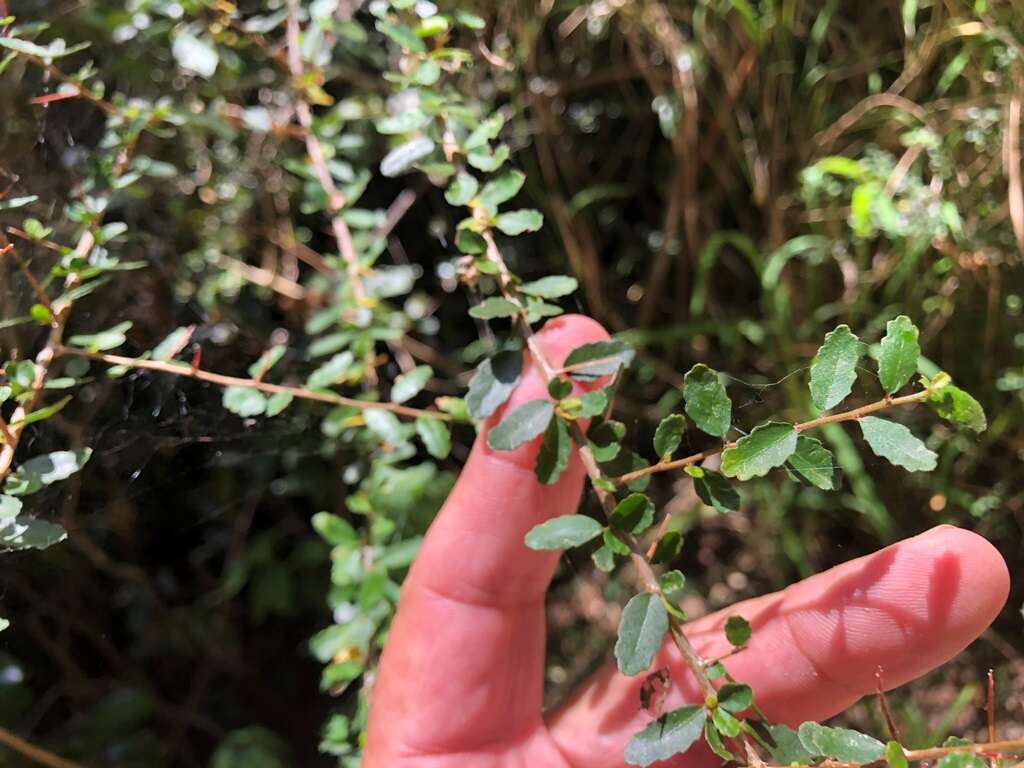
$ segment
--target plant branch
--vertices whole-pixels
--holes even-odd
[[[65,759],[55,754],[35,745],[0,726],[0,742],[37,764],[53,768],[82,768],[79,764]]]
[[[519,307],[518,325],[534,361],[540,368],[546,380],[550,381],[558,375],[557,369],[548,361],[536,342],[524,308],[510,273],[490,230],[486,228],[482,234],[486,244],[488,258],[494,263],[498,270],[499,286],[504,297]],[[578,447],[579,455],[606,517],[610,518],[617,503],[614,494],[605,489],[607,478],[590,449],[585,433],[578,421],[570,419],[567,423],[570,434]],[[706,672],[704,661],[685,635],[681,622],[669,613],[670,635],[705,697],[713,696],[717,692]],[[645,590],[665,599],[648,556],[635,536],[627,534],[623,537],[630,549],[630,557]]]
[[[326,391],[275,384],[253,379],[230,376],[207,371],[181,363],[142,359],[96,352],[76,348],[60,346],[57,351],[59,355],[83,357],[113,366],[123,366],[128,368],[150,370],[206,382],[225,387],[234,386],[254,389],[270,394],[289,394],[297,398],[356,408],[362,410],[383,410],[410,418],[426,417],[444,421],[457,421],[455,417],[442,411],[419,409],[394,403],[366,401],[347,397]]]
[[[346,203],[346,198],[333,181],[322,146],[312,127],[313,119],[312,108],[302,93],[302,80],[305,74],[301,53],[299,38],[298,5],[297,0],[289,0],[289,13],[287,21],[287,42],[289,71],[295,81],[296,95],[295,109],[298,119],[306,134],[304,139],[308,156],[321,186],[326,194],[332,229],[341,256],[346,264],[347,273],[355,301],[362,306],[367,304],[367,298],[362,281],[360,263],[349,228],[340,214]]]
[[[895,398],[889,397],[851,410],[827,415],[795,425],[795,430],[800,433],[828,424],[856,420],[873,413],[893,407],[920,403],[926,400],[931,393],[928,388],[908,395]],[[735,445],[735,442],[726,442],[721,445],[680,459],[660,463],[624,474],[611,480],[617,485],[624,485],[639,478],[690,466],[722,452],[726,449]]]

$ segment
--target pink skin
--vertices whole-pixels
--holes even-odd
[[[526,531],[552,517],[577,511],[585,472],[576,454],[557,484],[542,487],[531,474],[537,441],[508,454],[490,450],[481,434],[455,487],[429,533],[405,584],[374,690],[364,768],[623,768],[623,745],[651,719],[638,705],[642,676],[627,678],[608,665],[555,711],[541,712],[545,627],[544,595],[560,554],[529,551],[522,542]],[[721,627],[728,615],[742,614],[755,628],[749,648],[727,661],[731,674],[752,686],[770,718],[791,724],[832,716],[875,689],[875,672],[881,664],[888,688],[906,683],[954,657],[987,627],[1007,600],[1010,578],[1001,556],[983,537],[945,525],[810,578],[778,593],[751,600],[690,624],[686,631],[701,653],[712,656],[728,651]],[[578,315],[552,320],[537,337],[547,358],[557,365],[578,345],[608,337],[599,324]],[[666,645],[653,667],[670,666],[674,683],[667,708],[701,699],[675,648]],[[523,380],[505,409],[547,395],[543,377],[528,360]],[[657,764],[661,767],[709,765],[710,754],[696,748],[691,754]]]

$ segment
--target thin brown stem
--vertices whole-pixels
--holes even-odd
[[[504,297],[519,307],[518,326],[534,361],[541,370],[546,380],[550,381],[558,375],[558,370],[546,358],[536,341],[511,275],[490,230],[484,230],[483,235],[486,245],[487,257],[497,266],[499,286]],[[572,420],[567,423],[571,436],[578,447],[579,455],[606,517],[610,517],[616,505],[615,495],[605,488],[608,479],[601,469],[589,446],[586,436],[579,422]],[[705,697],[713,696],[717,690],[705,671],[704,662],[684,633],[681,622],[670,613],[669,620],[671,637]],[[646,591],[663,597],[658,579],[647,554],[635,536],[627,533],[623,538],[629,547],[631,560]]]
[[[282,385],[210,372],[181,363],[141,359],[95,352],[82,349],[61,346],[57,351],[59,355],[83,357],[114,366],[123,366],[128,368],[150,370],[193,379],[226,387],[233,386],[255,389],[270,394],[288,394],[297,398],[356,408],[360,410],[384,410],[409,418],[425,417],[445,421],[456,421],[455,417],[442,411],[419,409],[388,402],[376,402],[360,400],[325,391]]]
[[[905,396],[894,398],[890,397],[847,411],[828,415],[795,425],[795,430],[800,433],[829,424],[857,420],[873,413],[893,407],[923,402],[929,397],[930,391],[926,389]],[[696,464],[735,445],[733,442],[726,442],[721,445],[677,460],[663,462],[627,473],[613,479],[614,484],[622,486],[642,477],[679,469]]]
[[[1017,754],[1024,753],[1024,739],[1015,739],[1013,740],[995,741],[983,743],[931,748],[916,750],[906,750],[905,754],[908,760],[915,761],[934,760],[950,754],[959,753],[980,754],[997,753],[1002,754],[1013,753]]]
[[[296,0],[290,0],[287,30],[288,63],[297,93],[295,105],[296,114],[306,133],[305,142],[307,153],[318,180],[326,195],[328,207],[331,217],[331,226],[341,256],[345,264],[354,299],[358,305],[366,305],[367,299],[362,280],[360,263],[349,228],[340,214],[346,203],[346,198],[333,181],[322,146],[313,129],[313,115],[311,106],[301,93],[301,81],[305,74],[299,39],[298,4]]]
[[[37,764],[53,768],[83,768],[80,764],[67,760],[20,737],[0,725],[0,742]]]

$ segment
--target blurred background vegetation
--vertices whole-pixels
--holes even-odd
[[[907,475],[857,449],[853,435],[837,426],[824,434],[841,467],[842,491],[830,494],[771,478],[748,487],[742,511],[723,517],[700,505],[686,479],[657,477],[650,490],[689,534],[679,565],[690,578],[686,609],[694,616],[764,592],[939,523],[963,525],[991,539],[1017,574],[1024,562],[1024,268],[1024,191],[1021,180],[1024,6],[1019,0],[767,0],[466,2],[457,5],[487,21],[469,47],[479,63],[459,84],[467,101],[499,106],[508,118],[502,135],[528,180],[519,200],[545,212],[545,229],[504,246],[513,270],[528,278],[561,271],[580,280],[579,307],[637,346],[639,359],[621,388],[616,412],[647,442],[659,418],[679,404],[682,373],[699,360],[730,374],[737,423],[809,414],[804,371],[824,332],[842,321],[873,342],[891,317],[905,312],[922,328],[921,349],[985,405],[991,428],[979,437],[924,420],[913,424],[942,458],[935,474]],[[69,528],[70,540],[49,550],[2,556],[0,601],[13,626],[0,636],[0,725],[73,760],[102,766],[263,766],[355,764],[358,726],[373,665],[341,670],[326,626],[344,627],[391,604],[410,550],[443,499],[474,437],[471,426],[456,427],[452,456],[436,465],[411,456],[370,468],[339,414],[303,404],[270,421],[226,412],[217,386],[139,371],[112,380],[97,370],[72,405],[25,437],[31,452],[90,444],[96,453],[84,472],[33,499],[34,511]],[[43,37],[93,45],[60,63],[68,73],[90,62],[127,106],[165,101],[184,117],[170,130],[143,135],[141,180],[116,199],[116,218],[129,226],[110,249],[146,268],[120,274],[74,309],[70,331],[90,332],[131,320],[126,355],[150,349],[177,326],[195,325],[204,368],[239,375],[272,342],[308,349],[330,289],[315,260],[334,246],[303,162],[305,148],[289,132],[288,78],[282,70],[282,4],[199,0],[12,1],[1,13],[51,25]],[[466,313],[441,192],[422,177],[368,174],[389,146],[368,121],[395,107],[386,80],[390,51],[360,3],[316,0],[308,11],[329,17],[334,38],[322,70],[319,130],[333,138],[338,182],[351,192],[394,280],[414,281],[395,304],[390,353],[434,366],[429,395],[458,396],[486,348]],[[0,76],[0,191],[40,198],[25,209],[0,211],[7,238],[31,216],[63,235],[72,229],[62,213],[104,153],[102,113],[84,99],[38,100],[59,86],[46,72],[16,57]],[[978,733],[984,673],[994,668],[1006,737],[1023,734],[1024,693],[1020,608],[1024,589],[1019,580],[1000,620],[954,664],[893,696],[910,747]],[[555,701],[607,657],[630,572],[607,576],[576,555],[564,563],[550,598],[548,700]],[[390,570],[350,601],[345,561],[309,523],[319,509],[335,513],[390,552]],[[0,263],[0,317],[22,317],[34,300],[10,258]],[[0,350],[5,357],[34,349],[41,330],[0,326]],[[34,271],[49,268],[45,246],[21,243]],[[872,703],[846,716],[868,728],[881,723]],[[20,756],[0,751],[0,764],[19,765]],[[292,361],[309,371],[313,354]]]

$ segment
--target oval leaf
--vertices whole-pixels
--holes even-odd
[[[625,752],[625,760],[629,765],[646,766],[685,752],[701,737],[707,717],[707,711],[704,707],[690,705],[667,713],[634,736],[627,745]]]
[[[882,758],[885,750],[884,744],[870,736],[848,729],[827,727],[814,722],[804,722],[797,731],[800,742],[806,750],[812,754],[846,763],[859,764],[871,763]]]
[[[783,464],[796,451],[797,433],[793,425],[777,422],[770,422],[757,427],[748,435],[742,438],[732,447],[724,451],[721,466],[722,474],[742,480],[764,476],[768,471]]]
[[[706,433],[718,437],[724,437],[728,431],[731,424],[732,404],[721,381],[717,372],[703,364],[697,364],[685,375],[683,387],[686,414],[693,420],[697,427]]]
[[[581,545],[601,535],[603,527],[600,523],[592,518],[581,515],[568,515],[558,517],[536,526],[526,534],[525,542],[528,547],[535,550],[561,550]]]
[[[654,451],[661,460],[668,460],[680,445],[685,428],[685,418],[679,414],[672,414],[661,420],[657,428],[653,440]]]
[[[638,675],[649,668],[654,656],[661,646],[663,638],[668,629],[668,616],[660,597],[651,593],[643,593],[633,597],[624,608],[618,631],[618,637],[614,650],[619,670],[626,675]]]
[[[556,482],[567,466],[571,450],[572,441],[567,427],[563,419],[555,417],[551,419],[547,427],[537,458],[535,466],[535,473],[542,484],[552,484]]]
[[[469,388],[465,401],[469,415],[475,419],[482,419],[489,416],[508,399],[520,380],[522,365],[522,354],[518,351],[504,351],[480,364],[469,384]]]
[[[856,335],[844,324],[827,334],[811,365],[810,376],[810,389],[812,400],[819,409],[828,410],[841,402],[851,391],[856,378],[856,366],[863,352],[863,346]]]
[[[891,463],[911,471],[931,471],[937,466],[937,455],[932,451],[904,425],[868,415],[858,421],[864,438],[875,454],[886,459]]]
[[[500,423],[490,430],[487,440],[490,447],[496,450],[513,450],[544,432],[553,415],[554,405],[548,400],[535,400],[526,403],[506,414]]]
[[[882,340],[879,361],[879,377],[884,390],[890,394],[898,390],[908,382],[917,370],[920,351],[918,339],[920,331],[907,316],[901,315],[887,323],[885,336]]]
[[[833,490],[835,486],[835,479],[837,468],[833,454],[817,439],[799,435],[796,449],[787,462],[787,467],[790,471],[791,476],[823,490]]]

